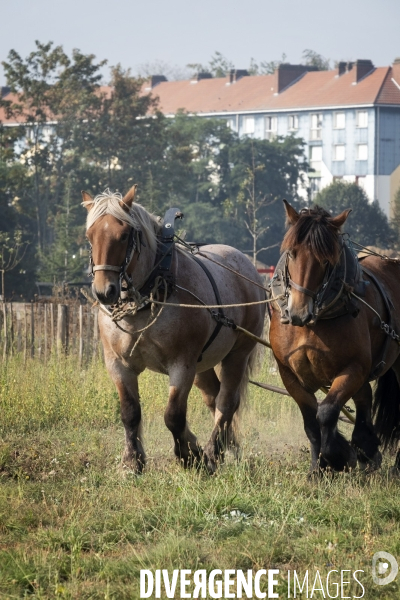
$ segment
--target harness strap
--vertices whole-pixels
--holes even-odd
[[[371,271],[363,265],[361,265],[362,269],[365,273],[372,281],[378,290],[383,300],[388,316],[388,330],[390,331],[392,328],[392,316],[390,304],[388,296],[383,287],[379,281]],[[380,362],[375,366],[370,375],[370,381],[371,381],[379,377],[386,364],[385,360],[388,349],[389,344],[392,339],[390,335],[387,335],[383,347]]]
[[[288,282],[289,280],[290,287],[292,287],[306,295],[310,296],[315,301],[317,297],[317,293],[312,291],[307,288],[303,287],[296,283],[289,277]]]
[[[220,307],[217,312],[213,311],[211,313],[212,316],[217,322],[216,326],[210,337],[204,346],[199,357],[197,362],[201,362],[203,353],[204,353],[216,338],[223,325],[223,321],[226,320],[225,314]],[[210,282],[214,292],[217,304],[221,305],[222,303],[219,292],[218,288],[213,277],[211,273],[205,265],[195,256],[192,253],[191,255],[193,259],[203,270],[206,274]]]

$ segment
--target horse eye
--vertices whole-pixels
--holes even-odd
[[[129,236],[128,233],[125,233],[121,236],[120,241],[121,243],[125,243],[128,239]]]

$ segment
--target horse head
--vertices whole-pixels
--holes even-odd
[[[132,277],[135,270],[136,279],[141,279],[137,266],[142,244],[145,246],[142,236],[149,242],[149,248],[155,250],[156,244],[156,224],[151,222],[156,219],[142,207],[134,203],[137,186],[133,186],[124,197],[120,194],[107,191],[94,198],[86,192],[82,191],[83,205],[88,209],[87,226],[87,235],[91,248],[90,269],[93,277],[92,292],[101,304],[110,305],[115,303],[120,296],[125,281],[127,288],[133,287]],[[142,261],[142,267],[148,269],[147,261]]]
[[[286,253],[286,276],[289,294],[288,303],[288,314],[291,324],[302,327],[313,319],[317,299],[329,277],[330,273],[340,259],[341,249],[340,228],[345,222],[352,209],[348,209],[333,218],[327,211],[318,206],[298,212],[284,199],[288,229],[280,249]]]

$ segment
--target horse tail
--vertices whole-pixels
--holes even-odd
[[[373,409],[373,413],[375,421],[375,429],[378,436],[384,449],[394,450],[400,440],[400,386],[394,370],[391,367],[383,376],[379,378],[374,394]]]
[[[246,369],[239,386],[239,393],[240,403],[238,408],[234,415],[231,426],[233,434],[235,440],[238,440],[240,433],[240,421],[241,415],[247,404],[249,379],[260,370],[263,362],[265,351],[265,347],[262,345],[257,343],[251,351],[248,358]],[[264,338],[268,335],[269,329],[269,320],[265,319],[263,330],[261,334]]]

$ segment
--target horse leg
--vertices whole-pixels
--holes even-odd
[[[343,435],[338,431],[337,426],[341,408],[345,405],[348,400],[357,394],[365,381],[365,373],[357,372],[353,369],[336,377],[326,397],[318,407],[317,416],[321,431],[321,453],[331,468],[337,471],[341,471],[355,467],[357,463],[357,455],[354,449],[347,441]]]
[[[321,444],[321,434],[319,425],[316,418],[318,405],[317,399],[314,394],[306,390],[300,383],[292,371],[277,361],[278,366],[282,380],[287,390],[297,403],[302,414],[305,432],[310,442],[311,454],[311,460],[310,475],[317,473],[322,469],[326,468],[326,462],[320,454]]]
[[[166,425],[173,435],[174,441],[174,451],[176,456],[183,464],[185,468],[193,466],[196,462],[200,463],[202,456],[202,450],[195,435],[189,429],[186,418],[187,410],[187,401],[190,390],[193,384],[195,373],[195,369],[188,369],[187,365],[182,365],[181,368],[177,367],[170,374],[170,383],[168,403],[164,415],[164,420]]]
[[[115,381],[120,400],[121,417],[125,430],[125,447],[122,459],[122,466],[132,470],[137,473],[141,473],[145,465],[146,456],[142,445],[141,418],[141,410],[138,386],[138,382],[136,374],[126,371],[121,378]]]
[[[220,390],[220,382],[218,378],[214,369],[209,369],[209,370],[196,374],[194,381],[194,383],[201,393],[203,398],[204,402],[209,409],[213,416],[215,415],[215,400]]]
[[[379,468],[382,460],[382,456],[379,450],[379,440],[376,434],[373,426],[371,413],[372,411],[372,391],[370,383],[367,381],[353,397],[356,407],[356,420],[351,442],[356,451],[360,468],[364,470],[367,469],[371,471]]]
[[[246,374],[249,354],[237,351],[224,358],[221,364],[220,379],[220,388],[217,396],[215,400],[214,419],[214,427],[209,440],[204,449],[204,456],[206,461],[207,467],[211,473],[215,472],[218,462],[222,463],[224,460],[224,454],[227,447],[232,446],[237,448],[237,444],[232,426],[232,422],[236,412],[240,404],[243,385],[245,385],[247,378]]]

